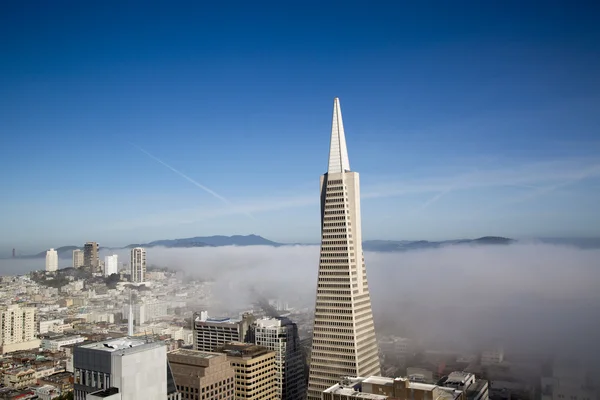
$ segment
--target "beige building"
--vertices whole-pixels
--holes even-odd
[[[263,347],[252,344],[234,342],[225,345],[219,351],[225,353],[232,366],[235,370],[235,400],[249,399],[262,400],[279,399],[275,379],[275,361],[276,353]]]
[[[183,349],[179,349],[171,352],[167,353],[168,360],[178,392],[180,393],[182,399],[201,400],[210,400],[217,399],[234,400],[234,390],[235,372],[225,354]]]
[[[73,256],[72,267],[76,269],[81,267],[84,266],[84,251],[83,251],[79,249],[75,249],[74,251],[73,249]]]
[[[35,374],[36,371],[32,368],[21,367],[23,368],[19,368],[6,371],[3,374],[3,381],[4,386],[16,389],[21,389],[26,387],[35,385],[37,380]]]
[[[41,341],[36,338],[35,307],[22,307],[16,304],[4,307],[0,307],[0,354],[39,347]]]
[[[335,98],[334,103],[328,170],[320,179],[321,216],[322,236],[310,367],[308,389],[308,400],[321,400],[321,393],[339,381],[341,376],[368,376],[380,374],[380,364],[372,314],[371,303],[362,248],[360,200],[360,185],[358,173],[350,170],[349,161],[339,99]]]

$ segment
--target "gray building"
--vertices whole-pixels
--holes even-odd
[[[271,318],[262,318],[257,320],[253,325],[251,331],[252,340],[257,344],[275,352],[275,381],[278,398],[284,400],[304,400],[306,396],[305,371],[304,364],[304,352],[300,345],[297,326],[290,319],[283,317],[275,317]]]
[[[94,242],[87,242],[84,246],[84,267],[91,272],[98,272],[99,268],[99,255],[98,253],[99,247],[98,243]]]
[[[212,352],[226,344],[232,342],[246,342],[248,338],[248,334],[250,326],[255,320],[254,315],[246,313],[240,319],[230,318],[209,318],[206,312],[194,314],[194,321],[193,325],[194,329],[193,335],[194,339],[194,350]]]
[[[165,400],[167,396],[167,365],[166,346],[161,342],[149,342],[134,338],[119,338],[83,345],[75,348],[73,356],[74,374],[74,400],[85,400],[87,395],[96,392],[111,388],[117,388],[121,400],[135,400],[139,399],[154,400]]]

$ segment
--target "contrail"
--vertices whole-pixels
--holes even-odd
[[[163,161],[142,148],[130,142],[131,145],[139,150],[151,158],[164,166],[188,181],[228,205],[235,208],[235,205],[230,201],[224,197],[220,195],[211,189],[201,184]],[[253,219],[256,219],[253,215],[247,212],[239,211],[242,213]]]

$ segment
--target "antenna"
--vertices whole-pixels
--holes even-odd
[[[128,328],[128,336],[132,337],[134,334],[134,326],[133,322],[134,318],[133,308],[132,297],[132,290],[130,287],[129,292],[129,307]]]

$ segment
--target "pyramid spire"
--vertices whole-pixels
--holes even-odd
[[[328,173],[339,173],[350,170],[349,160],[346,143],[339,99],[337,96],[334,100],[334,105],[332,126],[329,157]]]

